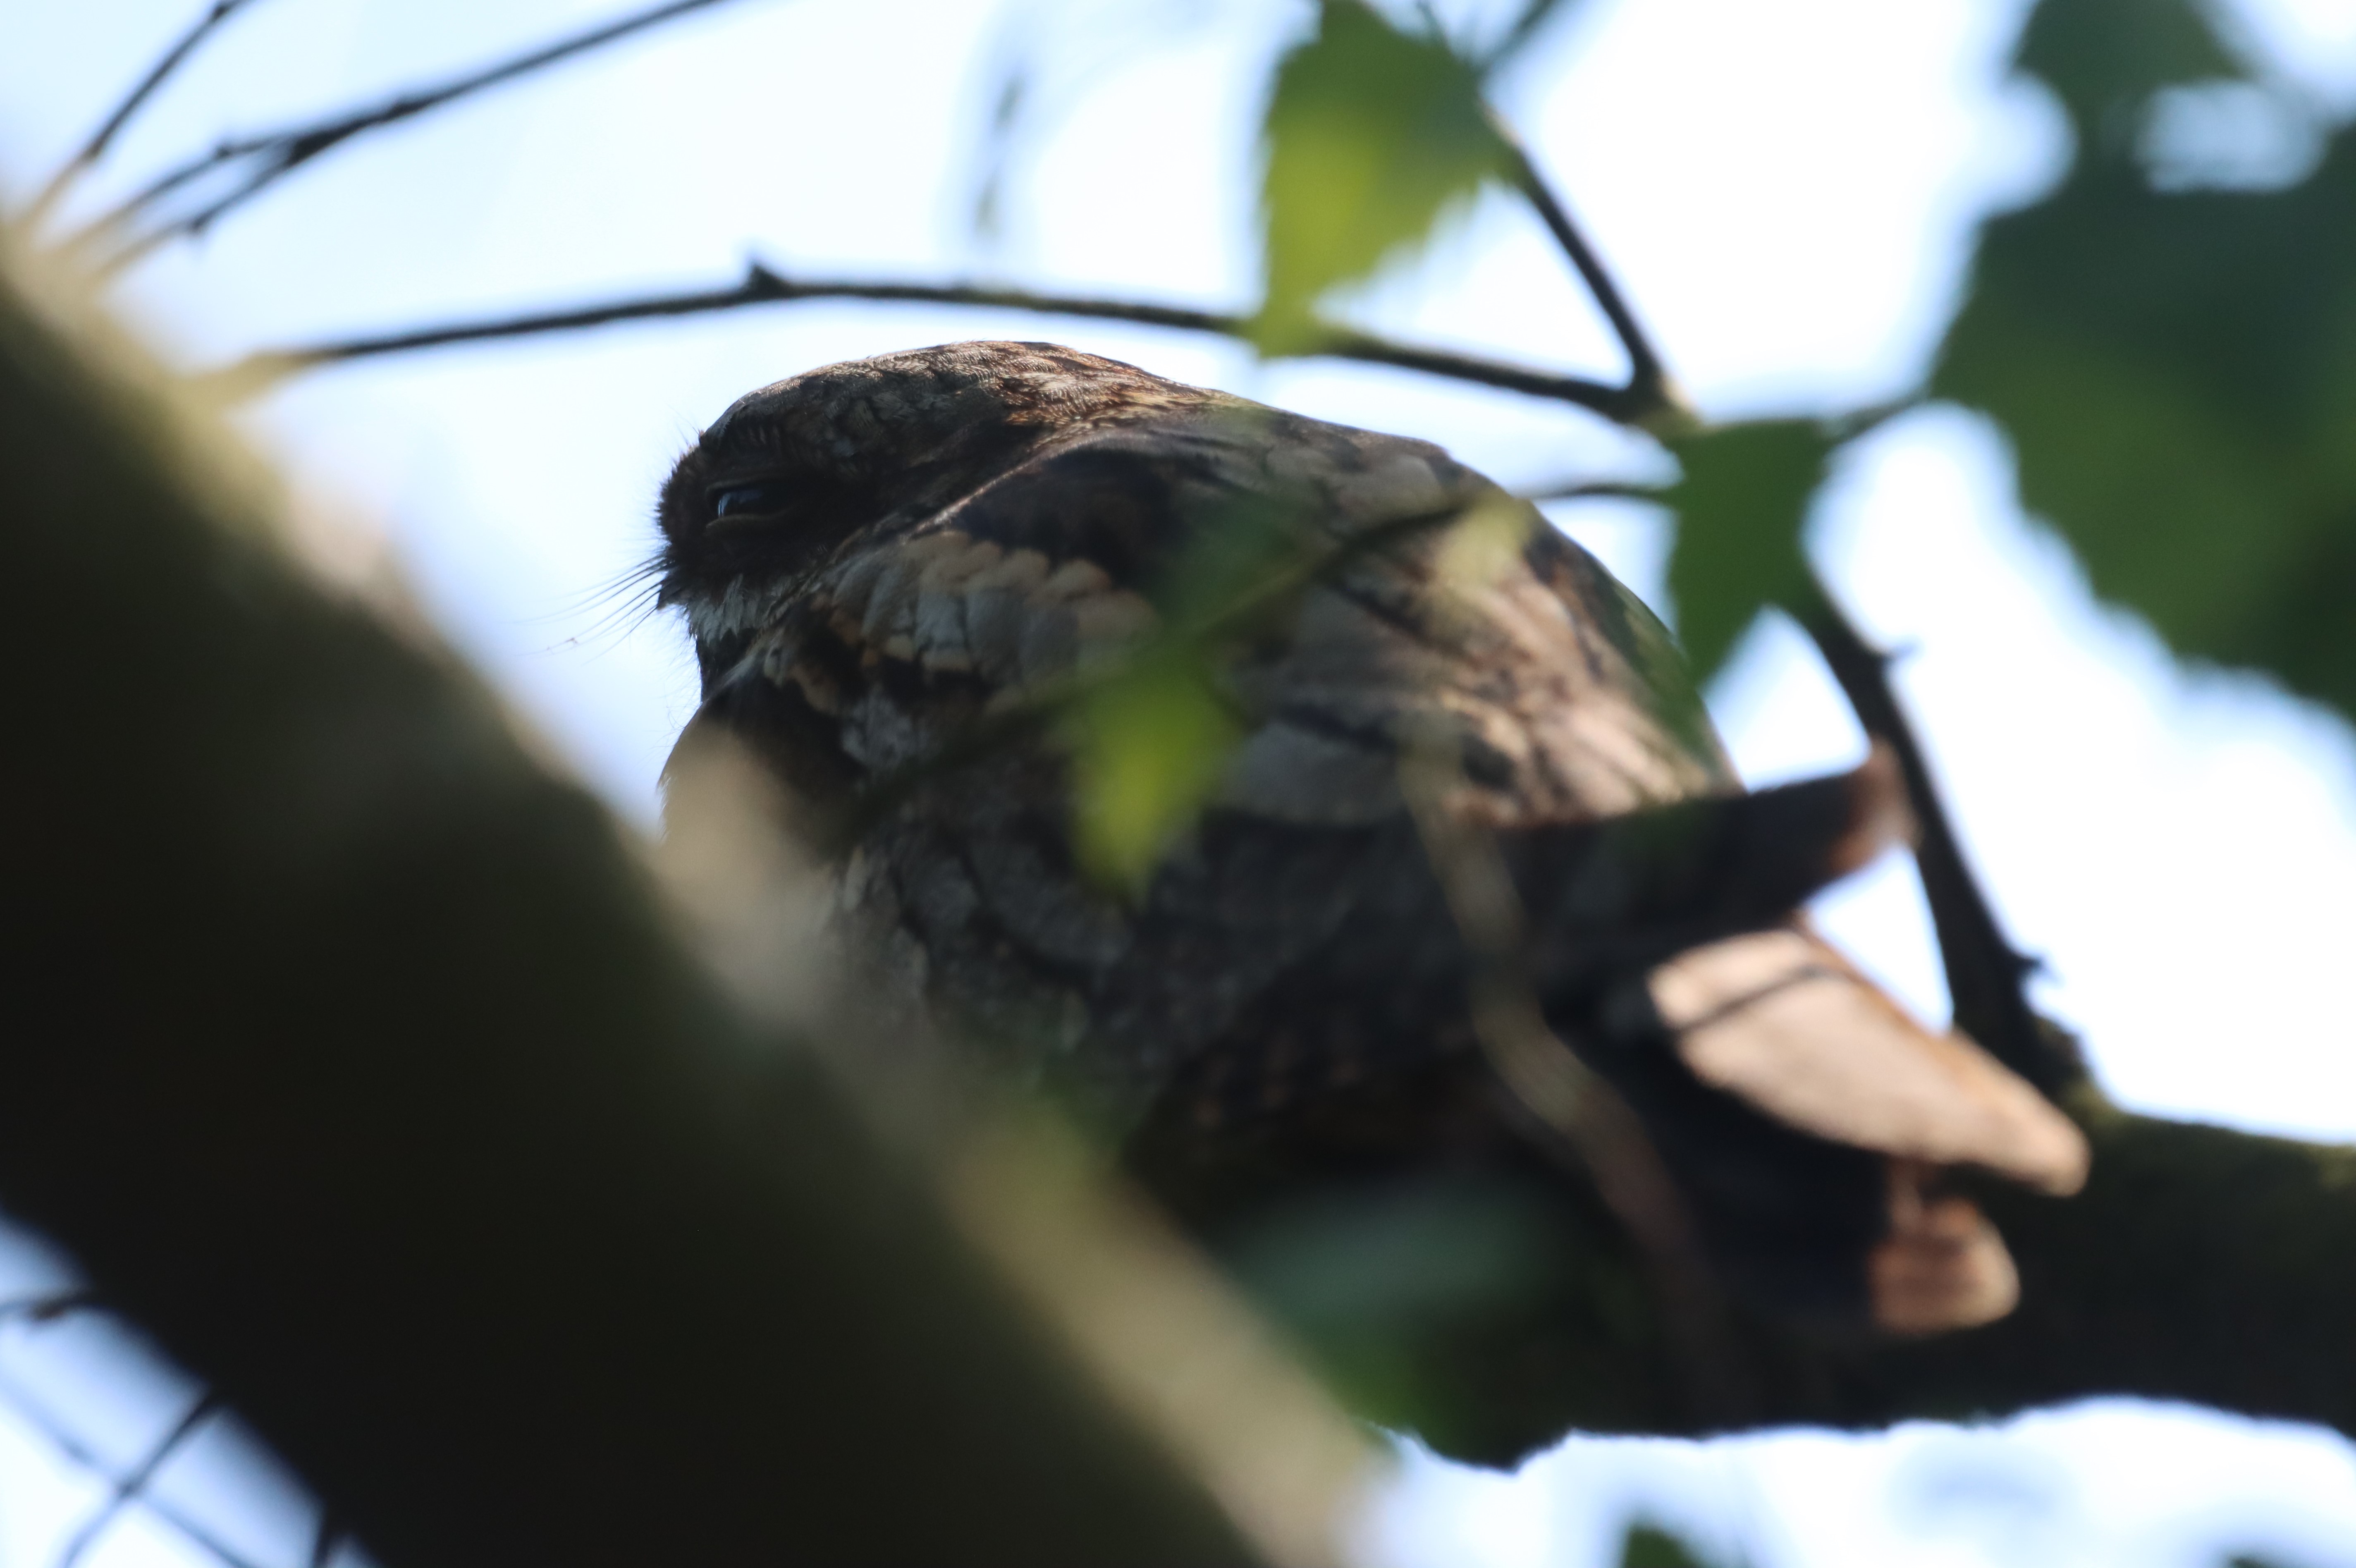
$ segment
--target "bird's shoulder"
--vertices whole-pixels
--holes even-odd
[[[1460,745],[1467,779],[1500,820],[1589,819],[1734,785],[1669,633],[1636,596],[1529,507],[1432,444],[1326,424],[1237,401],[1088,421],[944,504],[877,521],[809,573],[773,608],[732,679],[788,685],[837,722],[845,756],[871,773],[919,759],[978,717],[1055,688],[1120,650],[1213,625],[1231,633],[1204,639],[1248,731],[1221,795],[1224,807],[1298,821],[1359,820],[1395,809],[1395,760],[1409,733],[1446,732]],[[1219,619],[1257,593],[1271,613]]]

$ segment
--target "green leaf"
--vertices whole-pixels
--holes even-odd
[[[1468,202],[1484,180],[1505,176],[1514,157],[1481,102],[1481,71],[1438,37],[1404,34],[1363,0],[1322,0],[1319,31],[1280,62],[1264,124],[1266,164],[1262,193],[1265,294],[1252,333],[1264,353],[1302,352],[1330,335],[1312,314],[1316,302],[1336,286],[1363,278],[1422,242],[1445,213]]]
[[[1204,658],[1187,647],[1166,644],[1144,650],[1133,662],[1087,692],[1061,726],[1075,771],[1077,845],[1084,869],[1105,884],[1134,893],[1145,886],[1165,849],[1206,802],[1243,733],[1222,699]]]
[[[2132,148],[2138,113],[2162,87],[2242,74],[2240,64],[2216,34],[2208,7],[2195,0],[2043,0],[2027,21],[2014,57],[2017,67],[2043,80],[2063,102],[2084,143],[2111,152]]]
[[[1632,1524],[1624,1536],[1619,1568],[1709,1568],[1708,1561],[1674,1534],[1649,1523]]]
[[[2356,717],[2356,617],[2348,607],[2356,575],[2356,138],[2343,132],[2309,180],[2286,191],[2161,194],[2123,165],[2092,165],[2045,202],[1986,226],[1972,292],[1944,348],[1934,390],[1995,413],[2013,437],[2024,505],[2070,541],[2099,596],[2140,613],[2180,655],[2263,670]]]
[[[1717,673],[1741,634],[1764,607],[1803,606],[1812,592],[1812,576],[1800,541],[1809,505],[1837,440],[1814,421],[1777,420],[1721,426],[1671,443],[1684,473],[1663,498],[1677,513],[1678,528],[1667,574],[1681,640],[1698,682]]]

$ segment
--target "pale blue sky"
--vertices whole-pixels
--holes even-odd
[[[130,275],[122,302],[190,365],[310,336],[731,278],[751,253],[788,273],[973,276],[1181,300],[1248,303],[1250,119],[1271,49],[1306,14],[1289,0],[1065,0],[1014,8],[955,0],[744,0],[620,52],[338,154],[196,245],[171,249]],[[2019,942],[2046,957],[2045,1004],[2083,1030],[2105,1083],[2132,1106],[2315,1136],[2356,1136],[2356,1030],[2339,993],[2356,923],[2356,753],[2341,723],[2245,679],[2180,671],[2134,623],[2090,603],[2075,568],[2015,507],[2002,437],[1973,416],[1936,409],[1896,423],[1851,455],[1816,523],[1819,555],[1876,635],[1916,650],[1901,672],[1973,854]],[[1570,411],[1363,369],[1256,363],[1236,347],[1145,330],[980,313],[821,304],[422,357],[317,374],[268,399],[247,421],[309,505],[380,541],[460,646],[628,817],[651,822],[655,769],[694,698],[691,664],[668,622],[600,631],[601,591],[650,551],[652,489],[684,442],[739,392],[815,363],[958,337],[1048,336],[1331,418],[1436,438],[1508,483],[1643,465],[1634,444]],[[1569,196],[1687,385],[1713,415],[1805,411],[1887,396],[1920,374],[1960,286],[1970,222],[2051,177],[2066,136],[2051,105],[1998,70],[2019,0],[1592,0],[1514,71],[1501,98]],[[2262,1522],[2312,1563],[2356,1563],[2356,1455],[2321,1434],[2108,1407],[1972,1434],[1929,1428],[1879,1441],[1785,1438],[1719,1446],[1576,1444],[1511,1483],[1418,1465],[1381,1516],[1382,1562],[1581,1564],[1632,1497],[1739,1530],[1761,1564],[2184,1563]],[[192,147],[441,72],[622,8],[608,0],[257,0],[126,139],[97,196]],[[1399,333],[1579,367],[1609,368],[1613,350],[1534,223],[1499,198],[1355,308]],[[0,0],[0,187],[21,198],[193,11],[195,0]],[[1722,684],[1715,704],[1745,771],[1761,780],[1847,764],[1860,749],[1853,724],[1793,632],[1768,628]],[[967,228],[990,81],[1022,15],[1054,39],[1001,235],[983,244]],[[1826,901],[1835,933],[1925,1012],[1944,1005],[1912,874],[1892,862]],[[2356,2],[2253,0],[2233,14],[2284,70],[2336,106],[2356,102]],[[0,1566],[30,1561],[70,1516],[0,1415]],[[1641,510],[1589,504],[1558,518],[1658,603],[1662,528]],[[57,1388],[101,1426],[144,1419],[101,1404],[97,1354]],[[174,1561],[165,1538],[123,1534],[98,1567]],[[0,1372],[40,1360],[6,1329]]]

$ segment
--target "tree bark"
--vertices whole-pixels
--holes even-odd
[[[1258,1554],[1195,1484],[1110,1406],[1063,1347],[956,1236],[924,1186],[885,1155],[812,1061],[742,1016],[684,949],[606,812],[530,760],[482,687],[445,655],[312,585],[176,419],[0,284],[0,668],[10,669],[0,951],[9,1017],[0,1036],[0,1205],[70,1250],[100,1294],[235,1406],[383,1562],[459,1564],[1256,1562]]]

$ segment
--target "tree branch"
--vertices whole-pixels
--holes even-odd
[[[1686,433],[1699,426],[1700,418],[1674,381],[1610,273],[1519,140],[1494,113],[1491,122],[1512,155],[1512,180],[1530,202],[1580,275],[1617,336],[1631,364],[1628,383],[1621,390],[1622,422],[1664,435]]]
[[[949,305],[1118,321],[1248,339],[1248,324],[1244,317],[1188,308],[980,285],[789,279],[755,262],[743,282],[732,287],[640,297],[566,310],[502,317],[254,353],[202,378],[215,385],[241,390],[316,366],[459,344],[546,335],[626,321],[689,316],[804,300],[843,299]],[[1338,329],[1310,355],[1384,365],[1571,403],[1625,423],[1627,395],[1622,389],[1591,380],[1390,342],[1372,336]]]
[[[225,140],[211,152],[177,165],[96,220],[68,243],[79,247],[92,246],[102,235],[121,231],[166,197],[205,177],[240,164],[247,166],[242,182],[189,213],[167,220],[121,244],[100,265],[104,274],[118,271],[177,236],[198,234],[298,167],[360,134],[416,117],[483,91],[512,82],[573,57],[725,0],[667,0],[650,9],[536,48],[435,87],[404,92],[374,106],[262,134]]]
[[[37,313],[0,285],[0,511],[16,573],[0,590],[0,650],[21,763],[0,777],[0,808],[17,824],[0,886],[0,1205],[68,1250],[95,1289],[241,1413],[382,1561],[512,1567],[808,1562],[1251,1563],[1258,1551],[947,1219],[930,1187],[889,1153],[816,1057],[739,1009],[688,950],[607,814],[525,754],[488,694],[443,654],[321,593],[275,549],[267,513],[225,474],[228,441],[97,375]]]
[[[1957,1027],[2050,1096],[2057,1096],[2083,1079],[2085,1069],[2073,1049],[2030,1009],[2022,983],[2037,964],[2010,947],[1968,865],[1917,738],[1889,682],[1889,657],[1869,644],[1820,581],[1798,616],[1869,735],[1888,744],[1900,761],[1920,832],[1915,856],[1936,929]]]
[[[194,51],[216,30],[251,0],[217,0],[210,9],[177,40],[109,115],[89,140],[56,171],[29,206],[21,221],[28,232],[41,223],[78,177],[100,161],[115,138],[148,100]]]

